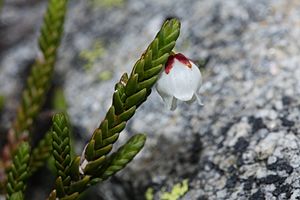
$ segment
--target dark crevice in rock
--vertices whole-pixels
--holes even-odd
[[[293,102],[293,98],[289,96],[284,96],[283,95],[282,100],[283,105],[287,106],[291,104]]]
[[[291,190],[292,190],[290,185],[288,184],[283,184],[285,185],[281,185],[277,187],[276,188],[272,193],[273,195],[277,197],[281,194],[284,193],[286,194],[286,198],[289,198],[291,195]]]
[[[247,147],[249,146],[249,142],[243,137],[239,137],[237,142],[236,142],[234,146],[234,149],[233,153],[236,154],[240,154],[246,151]]]
[[[231,189],[229,188],[234,188],[237,183],[239,180],[239,178],[237,174],[234,174],[228,178],[226,183],[225,187]]]
[[[257,180],[259,184],[281,184],[285,181],[286,177],[282,177],[277,175],[268,175],[268,176],[261,178]]]
[[[235,123],[236,122],[231,122],[227,124],[225,125],[227,126],[222,127],[220,130],[220,135],[224,135],[225,136],[230,129]]]
[[[225,174],[224,170],[223,170],[217,165],[211,161],[206,159],[205,159],[201,162],[203,162],[203,166],[207,165],[211,170],[214,170],[220,174],[223,175]],[[204,170],[203,168],[202,170]]]
[[[266,128],[268,127],[264,124],[263,119],[259,117],[257,118],[253,116],[249,116],[251,117],[248,117],[248,121],[251,125],[252,123],[252,132],[254,133],[261,129]]]
[[[252,176],[251,176],[247,179],[242,180],[240,181],[244,182],[243,189],[247,191],[250,191],[252,189],[253,185],[255,182],[255,178]]]
[[[193,134],[194,138],[193,142],[191,146],[191,147],[188,152],[192,152],[189,155],[190,159],[189,157],[189,162],[192,164],[197,164],[199,162],[202,149],[202,147],[201,138],[199,134]]]
[[[267,165],[267,169],[271,170],[280,171],[285,171],[289,174],[291,174],[292,173],[294,169],[293,168],[287,161],[280,159],[278,160],[274,163]]]
[[[265,195],[259,188],[259,190],[250,196],[249,200],[265,200],[266,198],[265,199]]]
[[[291,127],[295,125],[295,122],[291,120],[286,119],[288,118],[283,117],[282,119],[281,117],[282,125],[286,127]]]

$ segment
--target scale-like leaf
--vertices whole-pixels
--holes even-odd
[[[108,178],[122,169],[134,158],[143,147],[146,140],[146,136],[143,134],[137,134],[132,137],[121,147],[114,153],[109,157],[109,165],[102,174],[98,175],[102,180],[104,180]]]
[[[34,148],[31,154],[30,163],[30,170],[31,174],[33,173],[45,164],[46,160],[50,157],[52,149],[52,138],[50,130],[49,132],[47,132],[43,139],[38,143],[37,147]]]
[[[13,162],[8,173],[7,194],[7,199],[23,199],[23,194],[25,190],[26,186],[26,182],[29,175],[28,167],[29,163],[30,147],[28,143],[27,142],[23,142],[19,146],[13,159]]]
[[[71,182],[70,172],[71,164],[71,157],[70,138],[69,134],[70,134],[68,121],[65,115],[61,113],[62,114],[58,114],[54,115],[53,119],[52,134],[52,146],[53,156],[55,160],[55,168],[56,166],[58,176],[59,176],[56,180],[55,188],[56,188],[57,195],[59,198],[65,196],[67,193],[66,189],[67,190]]]

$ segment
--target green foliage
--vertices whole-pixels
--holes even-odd
[[[48,200],[56,200],[56,190],[53,190],[50,194],[48,198]]]
[[[146,139],[146,136],[142,134],[137,134],[132,137],[121,147],[114,153],[109,157],[108,166],[101,174],[99,177],[103,180],[107,179],[108,178],[122,169],[134,158],[143,147],[145,143]]]
[[[41,50],[41,55],[34,63],[27,81],[27,86],[22,95],[22,102],[17,114],[11,134],[16,134],[11,137],[10,146],[21,144],[17,150],[10,169],[8,173],[7,192],[8,199],[13,199],[22,200],[24,197],[23,193],[26,187],[25,182],[29,175],[33,173],[44,164],[52,151],[52,153],[57,174],[55,182],[55,187],[49,195],[49,199],[55,199],[68,200],[77,199],[82,192],[90,186],[94,184],[107,179],[122,169],[134,158],[144,145],[146,139],[146,135],[138,134],[133,136],[122,146],[115,152],[110,154],[114,144],[118,138],[120,133],[125,127],[128,120],[134,115],[136,110],[147,98],[150,95],[152,87],[156,81],[174,47],[180,31],[180,24],[178,20],[174,19],[166,21],[163,25],[161,29],[141,57],[135,64],[132,71],[128,77],[127,73],[123,74],[120,80],[115,86],[112,104],[100,126],[96,129],[81,156],[75,156],[73,159],[71,153],[70,134],[70,130],[67,118],[64,114],[56,114],[53,118],[53,123],[52,128],[38,144],[37,147],[30,153],[30,146],[26,137],[32,128],[35,119],[39,113],[44,103],[47,91],[49,89],[56,59],[57,49],[61,39],[67,4],[67,0],[49,0],[48,8],[44,18],[44,23],[41,29],[41,34],[39,38],[39,46]],[[96,45],[96,52],[82,54],[93,63],[102,51],[100,47]],[[27,142],[19,142],[24,139]],[[11,148],[12,153],[15,148]]]
[[[39,38],[39,46],[41,50],[41,57],[37,59],[33,66],[29,76],[27,80],[27,86],[22,95],[22,102],[18,112],[16,120],[14,124],[14,128],[18,137],[24,132],[28,132],[30,129],[45,100],[45,97],[50,85],[57,53],[63,30],[64,19],[66,11],[67,4],[68,0],[50,0],[47,11],[44,17],[44,22],[41,29],[41,34]]]
[[[110,156],[109,154],[112,149],[113,145],[118,138],[120,133],[125,127],[127,122],[134,114],[137,108],[146,100],[147,96],[151,93],[151,89],[168,58],[175,44],[176,39],[179,35],[180,23],[175,19],[165,22],[161,29],[154,40],[149,46],[142,56],[135,64],[130,76],[125,73],[115,87],[115,91],[113,95],[113,102],[100,126],[95,130],[91,139],[86,146],[81,157],[78,156],[71,160],[70,147],[70,140],[68,124],[64,114],[56,114],[53,119],[52,136],[52,141],[53,155],[55,159],[55,165],[58,171],[54,189],[50,194],[49,199],[77,199],[81,193],[91,185],[107,179],[125,167],[136,155],[142,148],[146,140],[146,136],[142,134],[138,134],[129,139],[126,143]]]
[[[29,159],[30,149],[29,145],[27,142],[23,142],[19,147],[16,152],[16,154],[14,157],[13,162],[10,169],[8,173],[7,194],[7,198],[10,199],[24,199],[21,197],[23,197],[22,193],[23,193],[26,187],[26,181],[29,175],[28,170]]]
[[[56,181],[56,186],[57,195],[58,197],[62,197],[66,195],[65,191],[70,184],[71,182],[70,171],[71,163],[71,159],[70,134],[68,122],[64,114],[57,114],[53,117],[52,136],[52,147],[53,151],[52,151],[54,159],[55,159],[55,164],[57,171],[57,175],[58,177]]]
[[[125,127],[127,122],[134,114],[136,110],[146,99],[151,92],[151,88],[155,83],[172,50],[175,45],[175,42],[179,35],[180,27],[179,20],[173,19],[165,22],[161,29],[142,56],[135,64],[130,76],[125,73],[115,87],[115,91],[113,95],[113,102],[107,113],[105,118],[101,123],[98,129],[95,130],[93,135],[86,148],[85,154],[85,158],[88,162],[87,166],[84,169],[84,174],[95,176],[106,160],[106,156],[111,150],[114,143],[118,138],[120,133]]]
[[[72,160],[71,156],[70,135],[70,131],[68,121],[65,115],[61,113],[62,114],[57,114],[53,117],[52,136],[52,151],[55,162],[55,166],[57,170],[57,177],[55,183],[55,188],[50,194],[49,199],[57,198],[65,200],[77,199],[80,193],[86,188],[89,181],[90,181],[90,177],[86,176],[82,177],[79,177],[79,163],[77,158]]]
[[[52,146],[52,139],[51,132],[47,132],[45,136],[44,136],[42,140],[40,140],[36,148],[32,151],[30,161],[30,170],[31,174],[38,170],[40,167],[44,166],[46,161],[47,161],[51,154]]]
[[[23,193],[21,192],[15,192],[17,193],[13,193],[9,199],[10,200],[23,200],[24,198]]]
[[[13,126],[8,135],[8,142],[4,148],[4,159],[0,160],[0,166],[6,168],[10,165],[11,157],[16,149],[18,144],[24,140],[30,140],[28,136],[33,126],[35,119],[39,113],[44,103],[46,96],[46,94],[50,86],[58,47],[62,36],[64,20],[68,0],[49,0],[47,11],[44,17],[44,21],[40,32],[39,45],[41,52],[39,56],[36,60],[31,69],[31,71],[27,79],[27,85],[22,94],[21,104],[17,112],[17,116],[13,124]],[[36,171],[38,167],[42,166],[45,160],[49,157],[51,138],[47,137],[42,139],[36,149],[32,150],[32,157],[30,160],[30,174]],[[0,177],[0,190],[2,190],[2,185],[5,185],[7,176]],[[16,194],[16,198],[20,195]],[[27,156],[29,157],[29,152]]]

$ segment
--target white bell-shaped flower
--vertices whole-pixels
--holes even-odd
[[[160,75],[156,85],[156,89],[166,104],[167,108],[175,111],[177,104],[177,100],[184,101],[190,103],[197,100],[200,105],[203,105],[200,99],[198,92],[201,86],[202,82],[202,78],[201,73],[199,69],[193,62],[188,59],[182,54],[178,53],[179,54],[170,55],[164,69]]]

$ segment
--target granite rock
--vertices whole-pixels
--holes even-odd
[[[135,62],[151,40],[165,19],[174,16],[179,18],[182,23],[181,33],[176,49],[197,62],[203,60],[209,61],[203,70],[204,82],[200,91],[205,105],[202,107],[196,104],[188,105],[181,103],[175,112],[167,111],[155,90],[150,96],[147,102],[141,106],[122,134],[117,145],[121,144],[133,134],[141,132],[147,133],[148,139],[144,149],[126,169],[95,189],[90,198],[112,200],[143,199],[147,189],[153,188],[155,200],[160,198],[164,188],[168,191],[177,183],[187,178],[189,185],[189,189],[182,199],[298,199],[300,195],[300,156],[299,152],[300,110],[300,71],[299,28],[300,4],[298,0],[285,1],[281,0],[213,0],[209,1],[185,0],[146,1],[134,0],[127,0],[119,7],[112,8],[94,7],[84,0],[70,3],[66,27],[66,32],[59,55],[57,73],[62,74],[65,92],[69,106],[68,110],[72,123],[80,128],[83,141],[79,142],[78,152],[90,136],[110,105],[114,84],[123,72],[129,72]],[[29,15],[27,22],[33,29],[32,34],[22,38],[16,36],[17,43],[6,44],[6,49],[1,50],[0,72],[0,94],[5,94],[12,103],[6,109],[8,114],[13,109],[20,90],[20,75],[26,66],[26,61],[34,58],[35,54],[31,49],[38,49],[33,45],[38,28],[31,20],[39,21],[45,1],[20,11],[18,6],[12,3],[3,8],[2,19],[16,29],[13,18]],[[95,41],[100,39],[103,41],[106,51],[88,72],[82,68],[83,62],[78,54],[85,49],[90,48]],[[112,79],[100,82],[97,75],[103,70],[111,70],[113,74]],[[15,16],[13,12],[22,13]]]

